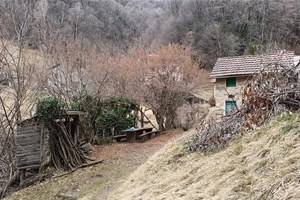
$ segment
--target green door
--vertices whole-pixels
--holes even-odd
[[[231,111],[237,109],[236,101],[226,101],[225,106],[226,115]]]

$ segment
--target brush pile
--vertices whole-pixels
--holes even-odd
[[[49,143],[51,154],[51,160],[54,166],[58,169],[64,168],[72,171],[86,163],[86,158],[84,152],[80,149],[79,140],[79,132],[77,131],[79,120],[79,113],[67,114],[66,104],[57,97],[55,96],[50,96],[42,99],[38,101],[36,114],[40,122],[46,126],[49,133]]]
[[[243,105],[229,115],[225,117],[219,122],[211,123],[201,129],[199,133],[187,141],[188,145],[188,150],[192,152],[194,151],[211,152],[226,147],[231,140],[239,136],[246,131],[262,125],[272,117],[278,113],[287,111],[291,112],[296,111],[300,108],[300,94],[299,63],[295,66],[283,66],[276,63],[272,63],[262,69],[261,72],[253,76],[251,80],[248,81],[243,93]]]
[[[85,155],[83,151],[74,141],[74,140],[71,135],[71,132],[67,130],[66,125],[60,122],[52,122],[52,124],[50,128],[49,126],[50,134],[50,138],[51,152],[52,162],[57,169],[59,169],[63,168],[72,171],[86,164],[87,160]],[[74,132],[73,135],[75,135]]]

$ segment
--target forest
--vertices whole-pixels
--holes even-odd
[[[111,52],[119,51],[126,52],[134,46],[138,46],[153,49],[172,43],[188,45],[192,47],[196,59],[201,67],[211,68],[218,57],[269,52],[280,49],[294,50],[298,53],[300,17],[299,10],[300,4],[298,0],[247,0],[243,1],[231,0],[148,0],[141,1],[133,0],[27,0],[17,1],[1,0],[1,26],[2,36],[11,41],[19,41],[21,33],[25,43],[33,49],[41,49],[50,52],[55,43],[68,43],[73,40],[80,41],[87,46],[95,46],[98,52],[109,50]],[[27,24],[22,23],[26,14]]]

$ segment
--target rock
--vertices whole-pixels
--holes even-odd
[[[91,153],[93,151],[94,147],[88,142],[89,143],[84,143],[81,147],[84,152],[87,153]]]
[[[78,199],[78,195],[73,195],[62,193],[60,193],[56,195],[58,198],[65,200],[74,200]]]

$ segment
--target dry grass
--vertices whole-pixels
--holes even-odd
[[[136,170],[138,166],[146,162],[148,158],[170,141],[182,136],[183,132],[179,130],[172,130],[145,142],[141,143],[140,142],[134,143],[116,143],[109,145],[103,145],[96,147],[92,155],[91,156],[97,159],[104,159],[103,163],[76,171],[68,175],[57,178],[52,178],[43,182],[24,189],[7,196],[5,199],[10,200],[46,200],[51,199],[55,200],[64,199],[97,199],[102,200],[104,199],[124,182],[129,175]]]
[[[182,139],[174,143],[167,146],[162,150],[154,155],[150,160],[131,175],[118,189],[109,199],[113,200],[118,199],[130,200],[139,199],[147,200],[154,199],[186,199],[190,200],[197,199],[291,199],[300,199],[300,142],[299,114],[295,115],[286,115],[273,120],[270,124],[255,131],[247,134],[242,138],[235,141],[226,149],[217,153],[206,155],[200,153],[186,154],[182,146]]]

